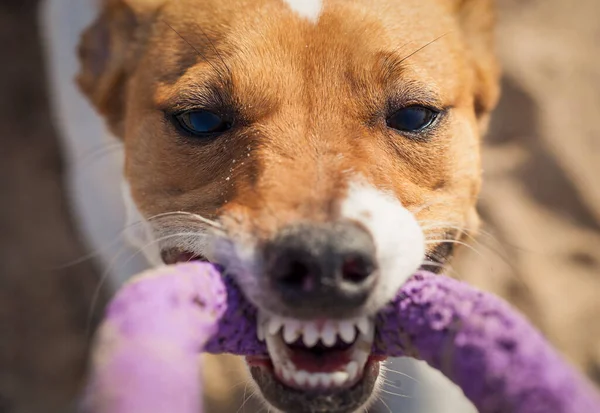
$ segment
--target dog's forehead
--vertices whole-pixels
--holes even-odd
[[[179,0],[175,2],[168,2],[159,10],[164,20],[186,32],[203,31],[217,37],[229,37],[235,41],[243,38],[242,34],[260,33],[261,35],[270,34],[277,38],[283,32],[287,37],[300,36],[305,40],[310,34],[321,33],[338,38],[354,36],[354,42],[365,36],[371,43],[380,44],[390,41],[391,45],[397,47],[404,43],[428,39],[456,29],[454,25],[452,8],[446,0],[405,0],[401,2],[390,0],[245,0],[238,1],[224,0]]]
[[[322,11],[323,5],[323,0],[283,0],[290,8],[300,16],[305,18],[313,22],[317,22]]]
[[[248,80],[249,87],[259,87],[258,81],[267,80],[273,87],[278,83],[283,87],[290,77],[305,75],[311,70],[311,84],[319,85],[315,73],[332,79],[342,73],[360,72],[367,73],[386,64],[390,66],[431,42],[436,42],[410,57],[410,72],[421,77],[424,84],[435,85],[433,78],[444,79],[455,78],[459,70],[460,43],[452,15],[436,0],[407,0],[401,3],[385,0],[355,1],[321,0],[259,0],[243,2],[220,1],[198,10],[193,0],[183,0],[165,8],[164,21],[171,22],[168,27],[162,24],[158,43],[149,49],[154,53],[155,70],[165,72],[173,80],[183,80],[202,76],[202,71],[223,63],[227,70]],[[209,59],[214,63],[207,65]]]

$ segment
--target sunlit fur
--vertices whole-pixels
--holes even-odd
[[[456,242],[477,228],[476,202],[480,186],[480,139],[498,95],[498,71],[493,53],[491,0],[327,0],[301,5],[299,1],[265,0],[243,1],[211,0],[104,0],[102,13],[81,39],[79,86],[103,116],[112,133],[122,140],[125,153],[124,190],[131,221],[139,221],[138,248],[145,251],[152,262],[159,266],[161,250],[175,247],[213,260],[230,259],[243,274],[241,286],[257,306],[265,305],[262,297],[251,290],[259,268],[254,266],[259,249],[283,228],[294,223],[322,223],[345,219],[360,221],[371,232],[380,251],[398,246],[398,259],[381,274],[386,288],[375,295],[371,311],[384,304],[414,269],[427,260],[441,266],[444,260],[428,255],[444,242]],[[203,142],[183,134],[170,120],[175,113],[202,107],[223,112],[232,118],[234,127],[216,139]],[[387,127],[386,118],[399,108],[417,104],[439,109],[440,115],[430,128],[417,134],[403,134]],[[368,222],[368,215],[389,216],[390,228]],[[369,201],[362,204],[354,192],[358,181]],[[369,209],[363,218],[352,206]]]

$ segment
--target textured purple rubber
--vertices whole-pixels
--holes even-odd
[[[157,269],[142,275],[123,287],[108,307],[105,319],[97,335],[90,382],[87,391],[84,410],[95,413],[168,413],[201,413],[201,385],[198,372],[198,354],[202,351],[243,355],[266,355],[266,347],[256,338],[256,311],[245,299],[231,279],[224,279],[210,264],[191,263]],[[600,397],[595,388],[570,366],[522,316],[499,298],[452,279],[422,272],[415,275],[405,284],[393,301],[380,312],[377,318],[377,334],[373,349],[376,354],[391,356],[409,356],[423,360],[439,370],[460,387],[481,413],[600,413]]]

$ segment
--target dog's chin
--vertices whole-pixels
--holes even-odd
[[[338,413],[352,413],[366,407],[373,398],[380,373],[380,361],[372,359],[368,361],[359,380],[349,387],[322,389],[291,387],[283,382],[275,373],[272,363],[268,360],[247,359],[248,366],[253,379],[256,383],[265,401],[274,408],[282,412],[291,413],[325,412]]]

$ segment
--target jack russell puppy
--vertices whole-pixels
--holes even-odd
[[[481,181],[480,140],[498,96],[499,72],[493,52],[493,16],[491,0],[103,0],[99,13],[80,39],[78,84],[123,149],[122,190],[128,213],[128,233],[153,266],[192,260],[205,260],[221,265],[237,282],[260,313],[259,334],[268,345],[269,359],[247,358],[250,372],[268,406],[282,412],[355,412],[366,408],[374,399],[381,379],[380,360],[369,356],[375,314],[419,267],[440,271],[464,233],[477,229],[476,203]],[[103,192],[121,190],[108,177],[121,174],[120,165],[95,173],[105,187],[94,191],[96,210],[82,214],[97,221]],[[59,120],[65,128],[79,120],[64,111]],[[67,23],[56,30],[76,30]],[[79,139],[87,132],[78,128]]]

